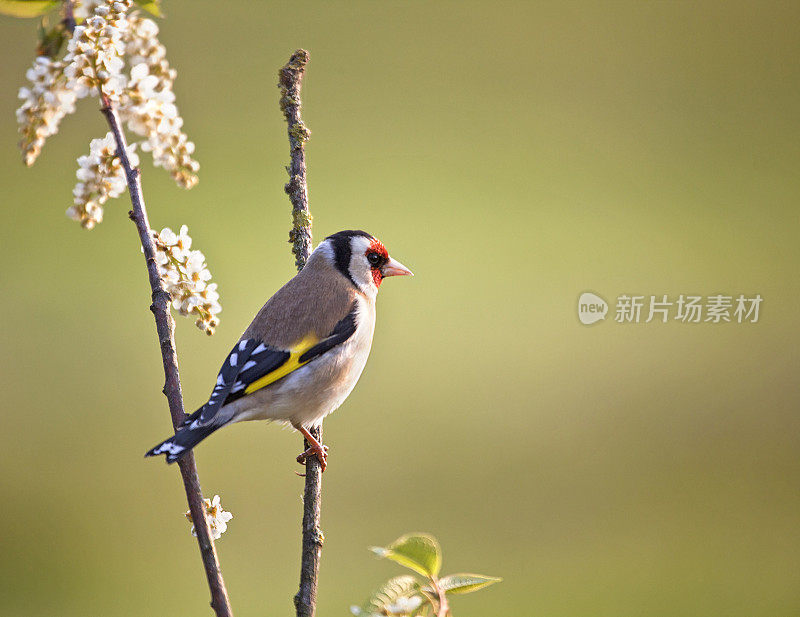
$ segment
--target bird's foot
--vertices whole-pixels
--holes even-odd
[[[324,472],[327,466],[327,454],[329,449],[327,445],[323,445],[318,443],[314,443],[304,452],[297,456],[297,462],[304,465],[308,457],[313,455],[316,456],[321,466],[321,470]]]

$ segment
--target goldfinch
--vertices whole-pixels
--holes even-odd
[[[301,271],[272,296],[258,313],[225,360],[208,401],[186,419],[173,436],[148,451],[145,456],[165,455],[170,464],[219,428],[232,423],[247,420],[275,420],[289,423],[302,434],[311,446],[297,458],[301,462],[312,454],[317,456],[324,471],[327,463],[327,447],[319,443],[308,431],[341,405],[353,389],[365,366],[371,347],[375,323],[375,299],[384,277],[413,274],[410,270],[390,257],[382,242],[365,232],[349,230],[331,235],[318,245]]]

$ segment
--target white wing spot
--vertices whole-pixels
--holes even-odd
[[[216,385],[220,387],[224,385],[224,379],[221,373],[217,376]]]
[[[154,452],[156,454],[161,454],[166,452],[172,455],[178,454],[183,451],[185,447],[169,442],[166,442],[157,448]]]
[[[237,381],[231,389],[231,392],[237,392],[245,388],[245,383],[240,381]]]
[[[230,365],[235,367],[237,365],[238,359],[238,354],[234,352],[235,353],[231,353],[229,360]]]
[[[257,363],[254,361],[250,360],[242,367],[242,371],[245,371],[252,367],[256,366]]]
[[[246,340],[242,340],[239,344],[238,349],[239,347],[239,351],[244,351],[248,341]]]
[[[262,351],[266,351],[267,347],[262,343],[260,343],[254,350],[251,355],[255,355],[264,352]]]

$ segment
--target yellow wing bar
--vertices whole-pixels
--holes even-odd
[[[319,342],[318,338],[311,333],[289,350],[290,355],[287,361],[274,370],[249,384],[244,390],[245,394],[249,394],[270,384],[285,376],[307,363],[310,359],[300,363],[299,358],[308,350]]]

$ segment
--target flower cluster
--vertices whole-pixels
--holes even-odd
[[[65,55],[59,60],[56,56],[61,45],[39,46],[40,54],[26,74],[30,84],[18,91],[22,104],[16,112],[24,161],[29,166],[36,160],[47,137],[56,133],[64,116],[75,111],[76,99],[99,95],[118,112],[130,131],[142,137],[143,141],[128,146],[127,155],[132,167],[138,166],[137,146],[152,153],[154,164],[167,170],[179,185],[189,189],[196,184],[199,165],[193,158],[194,146],[182,129],[183,121],[176,106],[173,88],[176,72],[166,59],[166,48],[158,41],[158,27],[154,21],[130,10],[134,0],[77,0],[62,7],[68,17],[71,3],[75,22]],[[171,296],[173,307],[183,315],[196,317],[196,325],[210,336],[218,324],[219,296],[201,252],[190,250],[191,241],[184,226],[177,235],[167,228],[158,233],[153,231],[162,279]],[[103,220],[105,202],[125,192],[127,178],[121,162],[117,156],[114,136],[110,133],[103,138],[91,140],[89,154],[78,158],[77,183],[73,191],[73,205],[67,209],[67,215],[90,230]],[[56,32],[61,37],[69,21],[64,21],[51,33],[43,33],[43,42]]]
[[[69,217],[80,222],[84,228],[90,229],[103,219],[103,205],[108,199],[117,197],[126,190],[126,177],[117,153],[116,141],[110,131],[104,138],[91,140],[89,154],[78,158],[79,167],[76,173],[78,181],[73,191],[74,203],[66,212]],[[133,166],[138,165],[138,158],[135,152],[135,144],[128,146],[127,155]]]
[[[191,250],[192,239],[188,234],[187,226],[183,225],[177,235],[169,228],[164,228],[160,233],[152,230],[157,251],[156,258],[161,278],[172,300],[173,308],[185,316],[197,316],[196,326],[211,336],[219,322],[217,315],[221,310],[216,283],[207,283],[211,278],[203,253],[198,250]]]
[[[219,495],[215,495],[212,500],[205,498],[204,503],[206,511],[206,516],[213,540],[218,540],[227,529],[227,522],[233,518],[232,513],[224,511],[221,505]],[[191,521],[191,511],[185,513],[186,518]],[[194,525],[191,530],[192,535],[198,536]]]
[[[62,60],[39,56],[27,74],[30,85],[21,89],[19,95],[23,101],[17,112],[24,161],[29,166],[35,161],[47,137],[56,133],[60,122],[66,114],[74,112],[76,99],[100,95],[108,97],[130,130],[143,138],[141,149],[152,153],[154,164],[167,170],[179,185],[189,189],[196,184],[199,165],[193,157],[194,145],[183,131],[183,121],[175,104],[174,83],[177,74],[166,59],[166,49],[158,40],[158,27],[154,21],[136,12],[127,15],[133,0],[82,0],[74,4],[74,16],[77,22]]]
[[[96,96],[99,92],[113,100],[117,100],[125,86],[126,81],[122,73],[125,48],[124,38],[129,37],[129,28],[126,13],[132,4],[131,0],[109,0],[95,8],[92,16],[87,18],[82,24],[75,27],[64,61],[66,65],[64,72],[68,80],[67,86],[79,99],[91,94]]]
[[[158,27],[153,20],[134,14],[129,17],[130,28],[137,34],[128,40],[126,51],[131,67],[130,78],[121,108],[122,114],[130,130],[146,138],[141,149],[152,152],[154,165],[162,167],[168,171],[179,185],[189,189],[196,184],[199,165],[192,157],[194,145],[182,130],[183,121],[174,102],[173,84],[177,74],[166,59],[166,49],[157,39]]]
[[[26,76],[30,83],[30,87],[22,87],[19,91],[19,97],[23,102],[16,112],[21,138],[19,145],[22,151],[25,164],[29,166],[35,162],[47,137],[56,133],[60,123],[64,116],[75,111],[76,94],[67,85],[67,80],[64,74],[65,63],[53,60],[46,56],[40,56],[35,59],[32,67],[27,71]]]

